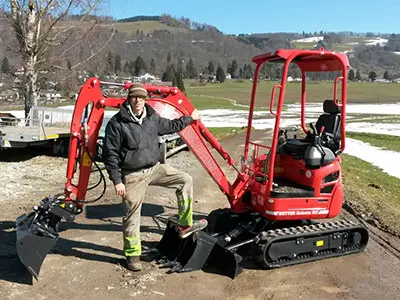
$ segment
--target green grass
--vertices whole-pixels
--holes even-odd
[[[380,169],[358,158],[348,155],[342,155],[342,171],[345,189],[345,199],[352,203],[356,203],[362,206],[367,212],[371,212],[378,218],[382,225],[387,226],[400,234],[400,205],[400,179],[389,175],[385,173]]]
[[[363,141],[368,143],[374,146],[389,150],[400,152],[400,137],[396,136],[386,135],[382,134],[360,133],[351,132],[347,132],[345,137],[347,137]]]
[[[242,109],[244,108],[234,106],[232,101],[236,101],[236,104],[249,105],[251,96],[252,84],[251,80],[245,80],[241,81],[235,80],[228,80],[223,83],[208,83],[204,86],[199,86],[192,80],[185,80],[185,84],[189,100],[193,103],[195,107],[202,109],[207,108],[233,108]],[[349,82],[348,87],[348,103],[394,103],[399,102],[400,88],[400,84],[384,84],[365,82]],[[307,85],[307,103],[323,102],[326,99],[333,99],[333,82],[309,82]],[[280,82],[275,81],[259,81],[256,97],[256,108],[269,106],[273,86]],[[285,104],[300,103],[301,84],[297,83],[288,83],[286,90]],[[70,105],[74,103],[69,101],[61,104],[64,105]],[[45,105],[52,107],[60,106],[60,104]],[[276,99],[278,98],[279,90],[277,90]],[[7,110],[12,109],[7,106]]]
[[[195,107],[198,109],[238,109],[239,107],[234,105],[231,101],[212,96],[200,95],[195,95],[189,96],[188,94],[188,97],[190,101],[193,105]],[[248,108],[243,108],[246,109]]]
[[[218,139],[222,139],[227,137],[236,135],[237,134],[245,132],[248,129],[246,128],[225,127],[221,127],[223,128],[217,127],[210,127],[209,130],[212,134],[212,135]]]
[[[249,105],[251,95],[252,83],[250,80],[241,81],[229,80],[221,84],[217,83],[209,83],[204,86],[191,86],[189,81],[185,83],[189,100],[195,97],[203,98],[210,97],[214,97],[217,99],[228,99],[235,100],[238,104]],[[395,103],[399,101],[398,95],[400,94],[400,84],[384,84],[365,82],[349,82],[347,99],[348,103]],[[311,82],[307,84],[307,103],[323,102],[326,99],[333,99],[333,82]],[[256,107],[264,107],[269,105],[272,88],[279,82],[273,81],[259,81],[256,99]],[[297,83],[288,83],[286,88],[285,104],[299,103],[301,98],[301,84]],[[231,108],[232,105],[230,101],[226,101],[224,108]],[[279,93],[277,89],[276,100]]]

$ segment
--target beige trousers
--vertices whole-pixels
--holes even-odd
[[[191,176],[168,165],[164,164],[157,164],[151,168],[132,173],[125,176],[124,181],[126,189],[126,194],[123,200],[124,209],[123,228],[124,252],[125,256],[137,256],[141,255],[140,222],[141,208],[148,185],[155,185],[175,189],[178,203],[179,223],[182,226],[189,226],[193,224],[192,212],[193,184]]]

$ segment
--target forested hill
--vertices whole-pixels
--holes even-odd
[[[210,61],[217,69],[218,64],[228,72],[234,60],[238,67],[243,70],[250,64],[252,56],[279,48],[286,48],[309,49],[323,47],[327,49],[347,53],[353,68],[360,71],[363,76],[367,76],[373,70],[380,78],[386,72],[391,78],[400,77],[400,34],[383,34],[343,32],[334,33],[320,32],[308,33],[304,32],[294,33],[268,33],[268,28],[259,28],[260,32],[264,31],[267,33],[230,35],[225,34],[212,25],[199,23],[183,17],[178,19],[167,15],[160,16],[137,16],[121,20],[103,21],[101,30],[105,31],[113,27],[117,30],[111,44],[99,55],[84,67],[91,72],[98,74],[110,71],[106,63],[118,58],[121,68],[121,73],[134,73],[138,58],[145,64],[146,70],[161,76],[172,63],[177,68],[187,69],[189,62],[197,74],[208,68]],[[1,21],[0,26],[4,33],[0,43],[0,58],[7,57],[11,64],[17,64],[20,59],[17,52],[12,50],[15,43],[13,35],[9,34],[12,30],[6,30],[8,25]],[[81,51],[77,51],[68,59],[79,60],[79,53],[85,51],[83,43]],[[97,43],[103,43],[105,38],[100,32],[97,39]]]

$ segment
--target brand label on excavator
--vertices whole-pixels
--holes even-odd
[[[271,211],[267,210],[264,212],[268,215],[281,216],[286,216],[305,215],[324,215],[329,213],[329,210],[323,209],[325,210],[305,210],[287,211]]]

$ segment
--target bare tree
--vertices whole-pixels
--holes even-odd
[[[105,18],[96,17],[102,0],[0,0],[1,5],[6,13],[15,32],[24,69],[23,86],[23,93],[25,100],[25,115],[27,116],[31,107],[37,104],[39,88],[38,82],[40,74],[53,74],[57,70],[61,72],[70,72],[77,69],[106,47],[114,35],[114,28],[105,22]],[[100,43],[94,41],[102,34],[106,34],[108,38],[102,38]],[[94,31],[101,25],[100,32]]]

